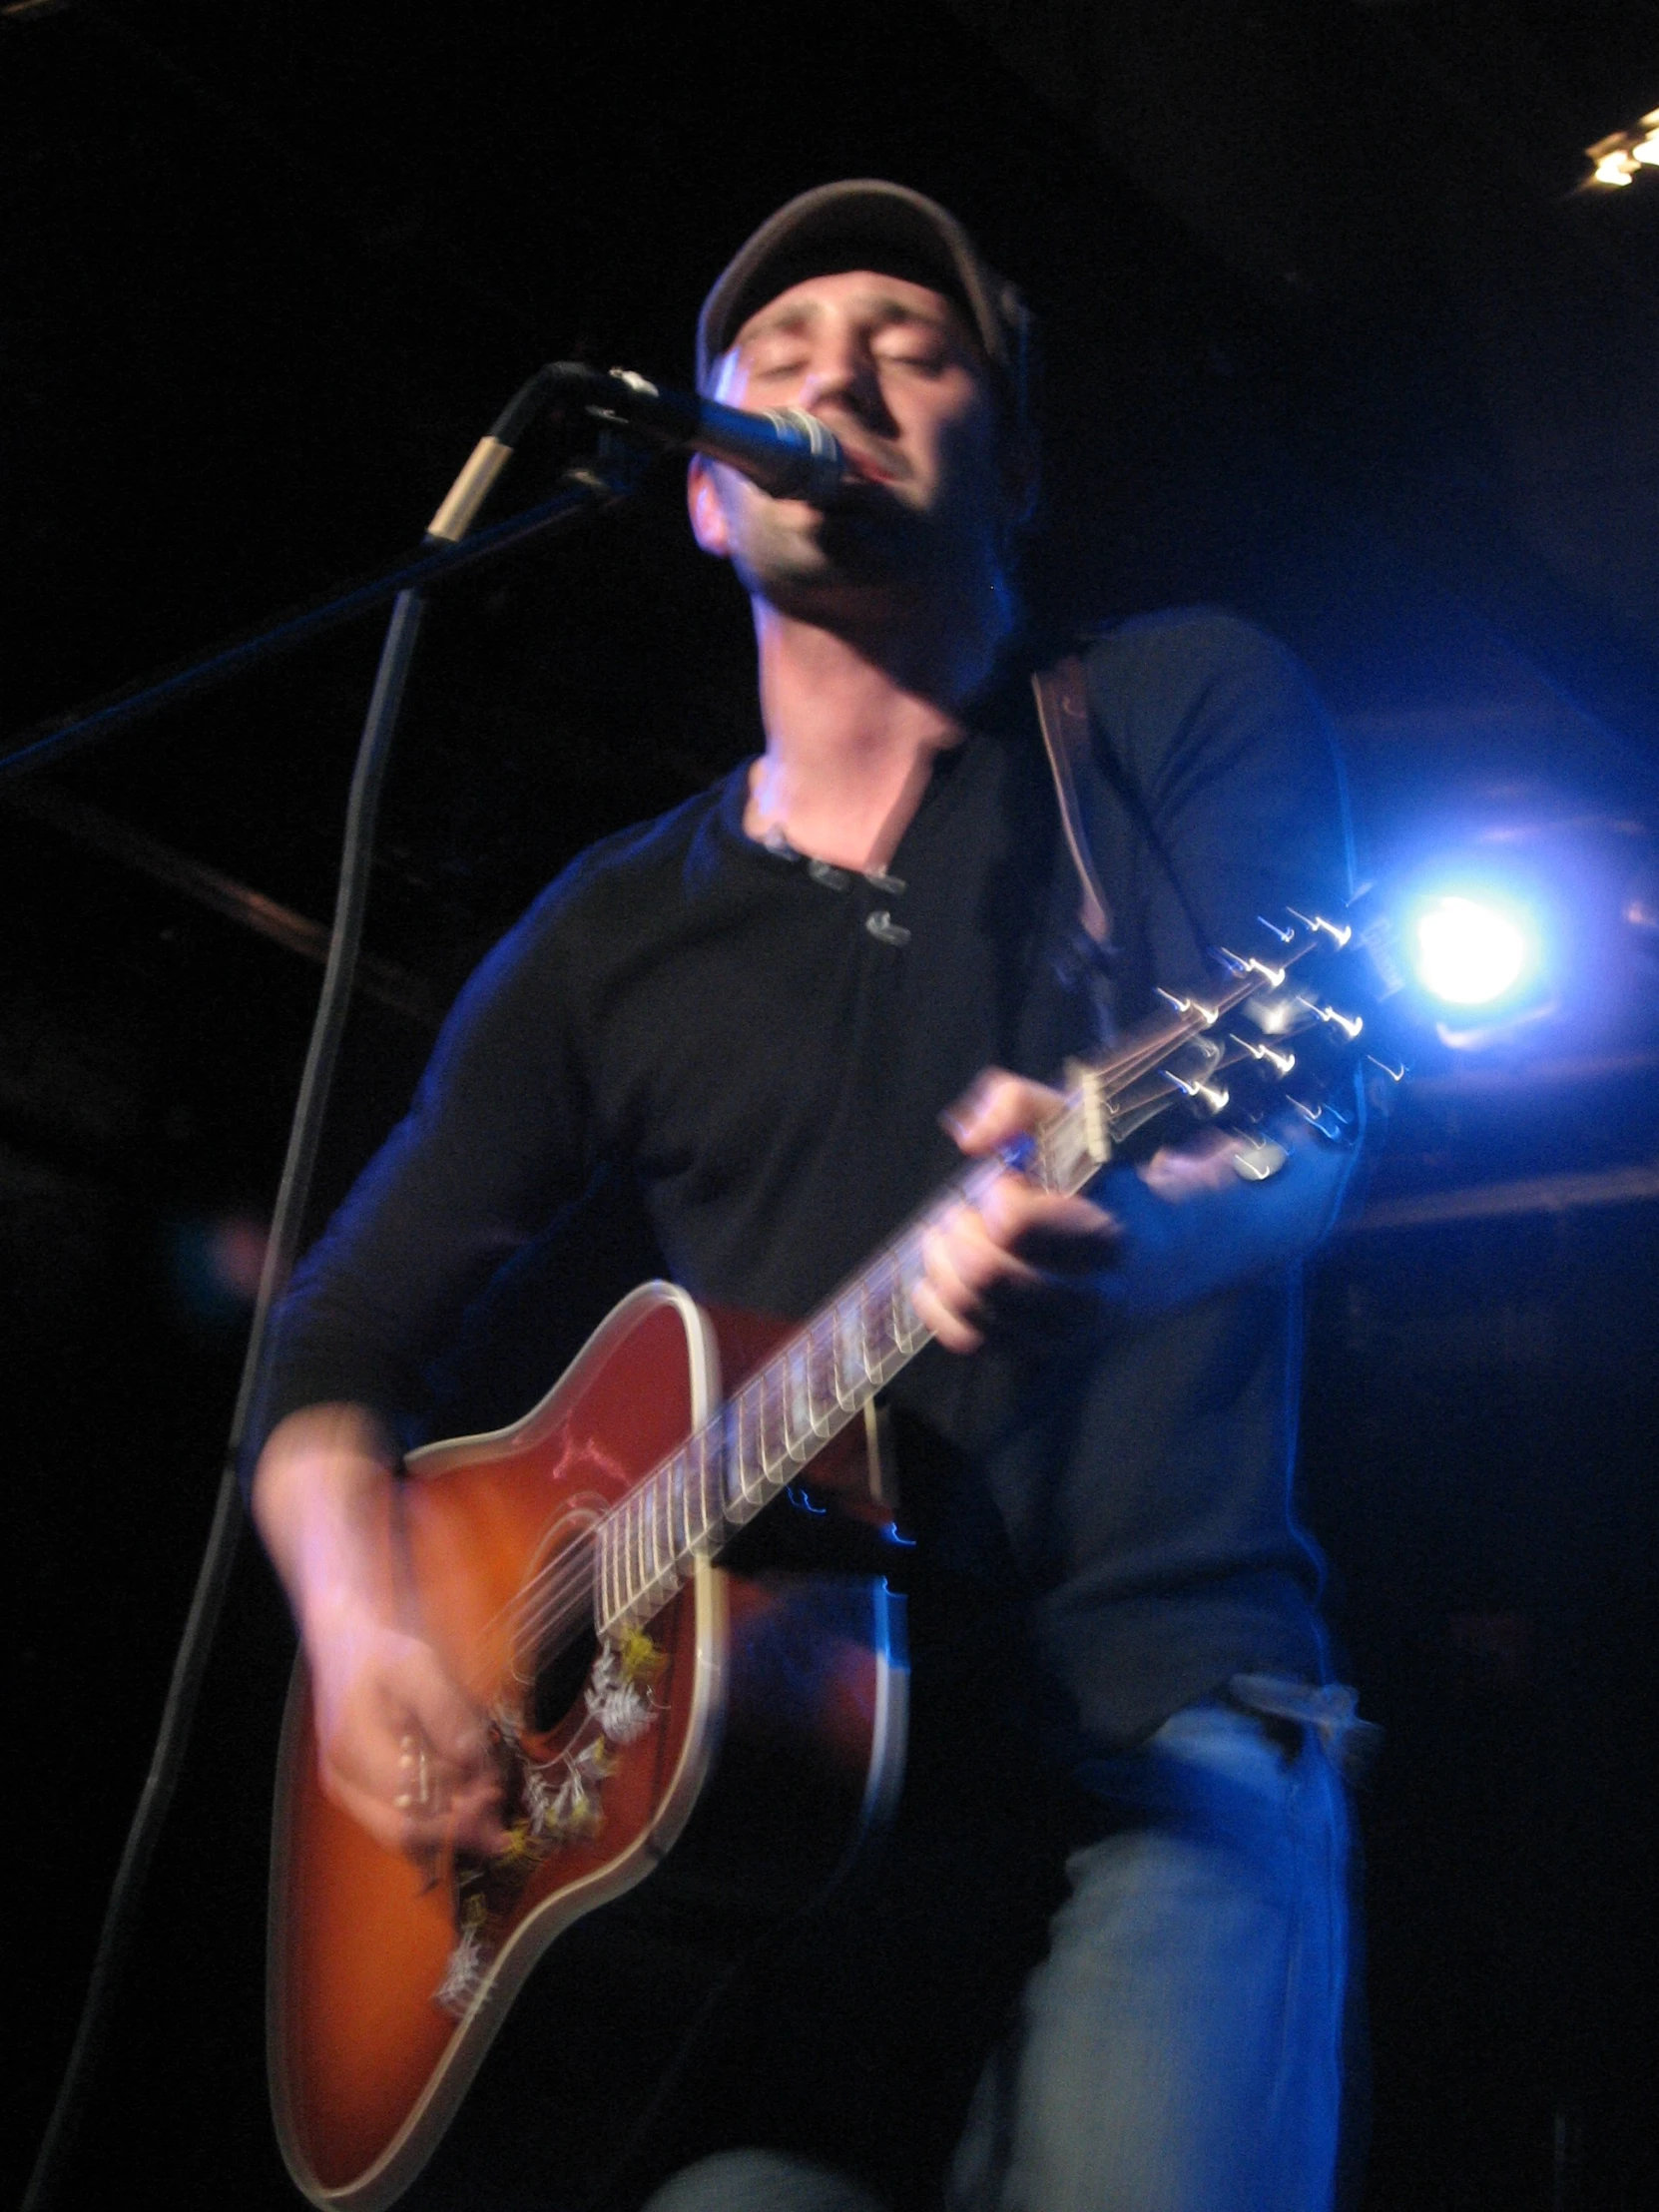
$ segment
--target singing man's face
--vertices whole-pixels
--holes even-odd
[[[1000,575],[1000,548],[1010,503],[1001,456],[1001,432],[986,368],[961,314],[946,297],[916,282],[861,270],[810,278],[781,293],[747,321],[719,365],[715,397],[748,409],[800,408],[819,417],[840,441],[855,482],[824,509],[800,500],[770,498],[732,470],[698,459],[691,468],[693,526],[704,549],[732,560],[748,590],[785,611],[819,619],[841,609],[898,612],[906,601],[986,588],[986,573]]]

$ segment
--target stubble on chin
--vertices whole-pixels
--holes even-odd
[[[738,576],[751,596],[763,598],[781,612],[809,619],[834,613],[892,611],[926,602],[938,554],[922,518],[899,511],[879,515],[849,510],[813,514],[805,524],[781,512],[754,514],[733,557]]]

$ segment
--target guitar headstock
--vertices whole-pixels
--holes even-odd
[[[1334,1101],[1339,1090],[1352,1094],[1351,1073],[1358,1065],[1372,1084],[1390,1086],[1402,1080],[1406,1069],[1382,1047],[1377,1011],[1400,982],[1391,954],[1391,928],[1385,916],[1355,907],[1335,921],[1322,913],[1288,909],[1283,916],[1264,922],[1271,950],[1243,957],[1225,949],[1217,954],[1219,963],[1242,992],[1228,1022],[1228,1042],[1242,1070],[1247,1065],[1254,1080],[1242,1087],[1253,1104],[1272,1090],[1323,1135],[1345,1136],[1352,1115]]]
[[[1403,1078],[1405,1067],[1377,1045],[1375,1010],[1400,985],[1386,916],[1369,913],[1358,902],[1338,918],[1294,908],[1261,921],[1262,937],[1248,952],[1218,949],[1215,986],[1185,994],[1159,990],[1165,1012],[1133,1032],[1102,1061],[1067,1065],[1067,1106],[1045,1138],[1045,1172],[1058,1187],[1079,1188],[1134,1133],[1158,1116],[1178,1111],[1203,1121],[1225,1120],[1240,1132],[1240,1174],[1263,1178],[1284,1161],[1285,1151],[1264,1132],[1268,1115],[1288,1108],[1334,1143],[1351,1136],[1355,1117],[1353,1082],[1356,1065],[1370,1086],[1389,1089]]]

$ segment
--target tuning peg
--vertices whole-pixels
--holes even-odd
[[[1200,1027],[1207,1028],[1218,1019],[1219,1009],[1192,998],[1183,998],[1159,987],[1156,993],[1179,1013],[1193,1017]]]
[[[1339,950],[1345,948],[1355,933],[1350,925],[1333,923],[1319,915],[1305,915],[1293,908],[1287,910],[1313,934],[1327,934]]]
[[[1332,1141],[1348,1135],[1350,1120],[1336,1111],[1328,1102],[1315,1107],[1286,1093],[1289,1104],[1298,1112],[1309,1127]]]
[[[1277,1051],[1268,1045],[1255,1043],[1234,1033],[1230,1033],[1230,1041],[1257,1062],[1265,1061],[1272,1065],[1277,1075],[1282,1078],[1290,1072],[1296,1064],[1295,1053]]]
[[[1321,1021],[1338,1028],[1347,1040],[1352,1041],[1361,1033],[1365,1025],[1362,1017],[1345,1014],[1332,1006],[1314,1006],[1313,1011]]]
[[[1283,985],[1288,970],[1282,966],[1274,966],[1256,957],[1242,957],[1223,947],[1217,947],[1216,956],[1223,961],[1234,976],[1240,978],[1253,974],[1261,978],[1274,990]]]
[[[1287,1163],[1289,1156],[1287,1149],[1275,1141],[1258,1136],[1244,1141],[1235,1148],[1232,1157],[1233,1168],[1240,1179],[1249,1182],[1265,1182],[1279,1172]]]
[[[1229,1093],[1225,1088],[1202,1079],[1190,1080],[1182,1077],[1169,1067],[1160,1071],[1163,1078],[1198,1110],[1210,1115],[1218,1114],[1229,1104]]]
[[[1257,918],[1261,926],[1267,930],[1282,943],[1288,944],[1294,941],[1296,933],[1295,929],[1284,927],[1259,914]]]
[[[1402,1082],[1407,1072],[1404,1062],[1397,1066],[1393,1066],[1372,1054],[1367,1054],[1367,1061],[1393,1082]]]

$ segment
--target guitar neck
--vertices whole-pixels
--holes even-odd
[[[1071,1194],[1083,1188],[1109,1158],[1114,1140],[1207,1082],[1222,1054],[1186,1075],[1170,1064],[1225,1013],[1261,987],[1263,971],[1254,963],[1206,1001],[1170,998],[1171,1013],[1138,1031],[1105,1061],[1072,1066],[1063,1102],[1011,1159],[1000,1154],[975,1163],[941,1189],[870,1262],[789,1338],[686,1442],[609,1514],[596,1534],[595,1619],[601,1638],[616,1641],[651,1618],[688,1579],[698,1558],[713,1558],[907,1365],[931,1338],[910,1298],[923,1273],[923,1242],[934,1225],[959,1204],[975,1205],[1011,1163],[1047,1190]]]

